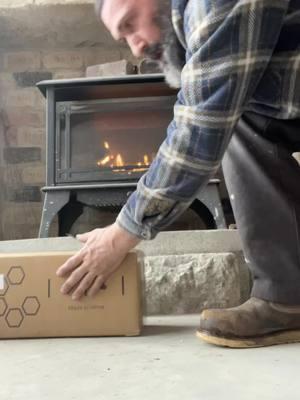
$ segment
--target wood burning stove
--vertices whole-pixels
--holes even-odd
[[[82,212],[84,205],[100,207],[122,206],[135,188],[140,177],[146,172],[166,134],[167,127],[172,118],[174,103],[176,99],[176,91],[166,86],[163,75],[133,75],[123,77],[63,80],[39,82],[38,87],[47,99],[47,171],[46,186],[42,189],[45,193],[44,205],[39,236],[47,238],[51,222],[57,213],[59,217],[59,236],[68,233],[72,225]],[[218,180],[212,180],[192,207],[206,223],[208,228],[222,228],[226,226],[218,192]]]

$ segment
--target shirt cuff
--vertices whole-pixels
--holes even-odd
[[[127,209],[126,204],[122,209],[118,216],[116,220],[116,222],[119,226],[127,231],[133,235],[143,240],[151,240],[155,238],[159,232],[159,231],[154,228],[149,226],[150,225],[140,225],[135,222],[131,217]]]

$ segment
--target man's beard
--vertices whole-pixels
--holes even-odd
[[[162,38],[160,42],[149,46],[145,51],[145,56],[156,61],[165,75],[166,81],[173,88],[181,88],[181,73],[185,60],[185,52],[178,40],[173,27],[171,17],[171,9],[170,0],[164,0],[159,15],[156,19],[155,22],[161,30],[162,34]]]

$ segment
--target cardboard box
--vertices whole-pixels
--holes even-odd
[[[119,270],[106,283],[107,288],[102,290],[93,298],[85,297],[79,301],[73,301],[69,296],[60,294],[60,289],[65,279],[56,276],[56,271],[74,252],[56,253],[0,254],[0,338],[29,338],[52,337],[103,336],[117,336],[121,335],[132,336],[138,335],[141,330],[141,290],[140,267],[138,260],[138,254],[134,252],[129,253]]]

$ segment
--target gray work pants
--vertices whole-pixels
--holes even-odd
[[[242,240],[245,257],[248,261],[254,281],[252,296],[271,301],[289,304],[300,304],[300,166],[292,156],[293,152],[300,151],[300,120],[278,120],[252,113],[245,113],[238,123],[223,160],[223,170],[237,225]]]

